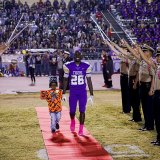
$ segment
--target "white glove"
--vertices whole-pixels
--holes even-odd
[[[92,107],[93,105],[93,95],[92,95],[88,98],[87,103],[88,101],[91,105]]]
[[[65,94],[62,95],[62,100],[63,102],[67,102],[67,98]]]

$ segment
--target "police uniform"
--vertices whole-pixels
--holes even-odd
[[[151,130],[155,129],[154,128],[154,124],[153,109],[153,96],[150,96],[149,93],[151,85],[152,79],[153,78],[155,74],[154,69],[150,66],[143,60],[140,63],[139,74],[140,90],[140,98],[142,106],[143,113],[144,117],[145,123],[143,128],[141,128],[142,131]],[[149,50],[153,53],[154,50],[148,46],[146,46],[141,49],[144,51]]]
[[[129,64],[129,86],[130,100],[130,104],[133,110],[133,117],[132,121],[138,122],[142,120],[141,118],[140,107],[140,100],[139,89],[139,85],[138,83],[136,89],[133,88],[136,78],[137,75],[139,71],[139,64],[135,59],[131,59],[130,63]]]
[[[130,113],[131,108],[130,105],[129,91],[128,78],[128,71],[129,67],[128,60],[124,58],[121,58],[120,67],[120,83],[121,87],[122,103],[122,111],[125,113]]]
[[[157,140],[155,144],[156,145],[160,145],[160,63],[157,63],[156,65],[157,67],[155,77],[154,91],[155,90],[153,102],[154,109],[154,113],[155,123],[157,134]],[[157,51],[156,56],[160,55],[160,49],[158,50]]]

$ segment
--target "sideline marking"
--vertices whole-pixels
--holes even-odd
[[[109,152],[112,156],[113,157],[141,157],[139,156],[145,157],[149,157],[149,154],[144,154],[146,153],[137,146],[133,145],[117,144],[114,144],[110,145],[104,146],[104,149]],[[121,146],[121,150],[124,150],[122,151],[116,151],[116,148],[120,148]]]
[[[41,159],[42,160],[48,160],[48,157],[46,149],[41,149],[37,151],[37,157]]]

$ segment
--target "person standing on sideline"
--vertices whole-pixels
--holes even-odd
[[[42,60],[42,64],[43,72],[44,76],[49,76],[49,53],[47,52],[43,55]]]
[[[110,55],[107,55],[107,60],[106,67],[106,71],[107,81],[108,85],[107,83],[107,88],[111,88],[112,86],[112,82],[113,68],[113,61]]]
[[[144,126],[138,130],[147,131],[154,130],[154,119],[153,106],[153,102],[154,86],[154,82],[155,72],[152,66],[149,65],[143,60],[141,55],[135,55],[137,54],[133,55],[140,61],[139,76],[140,94],[140,98],[142,106],[143,113],[145,122]],[[137,49],[139,54],[141,53],[141,54],[143,53],[148,61],[152,61],[152,54],[154,53],[154,49],[149,46],[145,44],[142,46],[142,50],[139,46],[136,46]]]
[[[28,60],[29,72],[31,76],[31,85],[35,85],[36,80],[35,79],[35,74],[34,76],[35,72],[35,57],[32,53],[32,56],[30,52],[29,55]]]
[[[64,51],[64,57],[63,55],[64,59],[63,57],[63,63],[69,62],[73,59],[70,58],[70,53],[68,51]]]
[[[51,76],[56,76],[57,68],[57,57],[55,52],[51,55],[50,56],[50,72]]]
[[[64,51],[63,60],[63,64],[67,63],[68,62],[72,61],[72,57],[71,59],[70,54],[68,51]],[[68,80],[67,89],[68,91],[69,89],[69,82]],[[63,71],[63,78],[64,76],[64,69]],[[63,80],[63,82],[64,82],[64,81]]]
[[[79,106],[79,110],[80,114],[79,118],[80,122],[78,135],[83,135],[83,130],[85,119],[85,115],[87,99],[86,83],[86,79],[87,79],[88,87],[90,92],[90,96],[88,99],[91,103],[93,106],[93,89],[91,77],[91,65],[85,62],[82,62],[82,56],[80,51],[75,51],[74,57],[74,61],[73,61],[66,63],[63,65],[64,73],[63,95],[62,100],[66,101],[66,97],[65,95],[67,87],[68,81],[69,78],[69,88],[70,86],[69,99],[70,115],[71,121],[70,128],[71,132],[74,132],[75,130],[75,116],[77,104],[78,101]]]
[[[129,69],[129,86],[130,102],[131,106],[133,110],[133,116],[132,116],[133,118],[128,121],[138,122],[142,121],[140,110],[140,102],[139,87],[139,83],[137,83],[138,81],[137,77],[139,76],[139,70],[140,62],[133,56],[134,54],[138,55],[138,50],[135,48],[133,48],[124,40],[122,41],[127,48],[131,54],[132,58],[130,58]]]
[[[104,85],[101,87],[107,87],[108,86],[107,75],[106,67],[107,59],[106,51],[104,50],[102,50],[101,58],[102,60],[102,69],[104,81]]]
[[[29,72],[29,63],[28,65],[29,52],[27,50],[25,56],[24,54],[24,59],[26,71],[26,75],[28,78],[30,73]]]
[[[129,92],[128,77],[128,68],[129,70],[128,57],[127,59],[124,55],[126,51],[127,53],[127,48],[124,46],[123,45],[120,47],[116,44],[112,42],[108,42],[106,39],[105,44],[109,46],[112,51],[121,59],[120,68],[120,83],[121,87],[122,103],[122,113],[130,113],[131,109],[130,102]]]
[[[141,52],[140,53],[141,56],[146,63],[154,68],[155,72],[154,89],[153,105],[154,113],[155,125],[157,133],[157,139],[151,142],[152,143],[155,145],[160,146],[160,48],[157,48],[156,55],[156,62],[151,61],[153,60],[148,60],[145,55]]]
[[[63,87],[63,52],[61,51],[60,50],[57,58],[57,64],[59,79],[59,88],[62,89]]]
[[[46,92],[46,101],[48,102],[48,106],[50,114],[51,120],[51,132],[54,133],[55,131],[59,129],[59,122],[61,117],[62,103],[61,105],[62,94],[62,90],[56,88],[57,86],[57,82],[56,77],[49,83],[49,87],[52,88]]]
[[[35,67],[36,67],[35,70],[36,76],[39,76],[37,75],[41,76],[42,75],[41,70],[41,61],[42,61],[40,53],[38,53],[35,58],[36,58]]]
[[[120,67],[120,84],[121,88],[122,102],[122,112],[125,113],[130,113],[131,109],[130,102],[129,92],[128,77],[129,66],[128,59],[124,58],[121,58]],[[121,46],[122,49],[126,51],[128,49],[125,46]]]

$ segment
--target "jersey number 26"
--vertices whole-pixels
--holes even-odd
[[[83,75],[72,75],[71,80],[71,85],[83,85],[84,84],[84,80]]]

